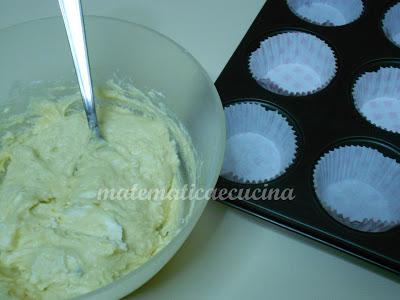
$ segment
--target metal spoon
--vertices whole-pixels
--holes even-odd
[[[67,34],[75,69],[86,114],[89,127],[92,132],[96,137],[101,138],[100,132],[97,119],[95,105],[95,100],[92,85],[86,42],[84,25],[82,9],[80,0],[58,0]]]

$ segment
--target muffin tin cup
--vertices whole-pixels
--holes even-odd
[[[396,67],[383,67],[375,72],[366,72],[357,79],[353,87],[353,91],[352,92],[355,105],[360,114],[366,118],[372,124],[382,129],[396,133],[400,133],[400,68]]]
[[[230,105],[225,108],[225,112],[227,132],[227,143],[224,161],[222,169],[221,176],[229,180],[239,183],[250,183],[255,184],[270,181],[282,175],[295,160],[297,149],[297,137],[294,129],[285,117],[277,111],[271,110],[259,103],[250,100],[235,103]]]
[[[249,70],[255,80],[264,88],[274,93],[287,96],[306,96],[317,92],[325,88],[332,80],[335,76],[337,68],[336,59],[334,52],[325,42],[313,35],[298,31],[290,31],[292,32],[281,33],[268,38],[262,42],[259,48],[251,54],[249,62]]]
[[[321,204],[330,215],[339,222],[353,229],[366,232],[381,232],[386,231],[400,224],[400,203],[399,199],[400,189],[400,164],[393,159],[386,157],[376,149],[359,145],[355,146],[344,146],[334,149],[322,157],[318,162],[314,170],[314,189]]]
[[[292,12],[305,21],[322,26],[342,26],[353,22],[359,18],[362,14],[364,9],[364,5],[362,0],[287,0],[287,3]]]
[[[383,30],[390,41],[393,42],[396,46],[400,47],[400,2],[390,8],[385,14],[383,20]]]

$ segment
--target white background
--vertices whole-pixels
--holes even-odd
[[[227,299],[231,300],[252,299],[400,299],[400,279],[396,276],[346,255],[226,207],[218,203],[210,203],[204,215],[188,241],[168,265],[151,281],[132,295],[133,299]],[[201,63],[211,76],[215,80],[245,33],[265,1],[261,0],[82,0],[86,14],[109,16],[141,23],[168,35],[189,50]],[[0,0],[0,28],[25,21],[58,14],[57,0]]]

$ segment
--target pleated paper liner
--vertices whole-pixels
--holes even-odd
[[[400,47],[400,2],[390,8],[386,13],[383,19],[383,29],[386,35],[391,42],[393,42],[396,46]]]
[[[313,35],[298,31],[290,31],[292,32],[281,33],[268,38],[261,43],[259,48],[251,54],[249,62],[249,68],[253,77],[261,86],[270,91],[281,95],[292,96],[303,96],[315,93],[325,88],[332,80],[335,76],[337,68],[335,55],[333,51],[325,42]]]
[[[319,160],[314,170],[314,187],[321,204],[330,215],[339,222],[353,229],[366,232],[381,232],[386,231],[400,224],[400,164],[395,160],[385,156],[377,150],[369,147],[355,145],[338,147],[327,153]]]
[[[359,18],[362,14],[364,9],[364,5],[362,0],[287,0],[287,4],[294,14],[306,21],[315,24],[323,26],[342,26],[353,22]]]
[[[375,72],[366,72],[358,78],[353,87],[353,98],[357,109],[369,122],[382,129],[396,133],[400,133],[400,68],[394,67],[383,67]]]
[[[283,115],[277,111],[268,108],[257,102],[249,100],[229,105],[225,109],[227,132],[227,143],[224,161],[222,169],[221,176],[229,180],[239,183],[259,183],[272,180],[282,175],[295,160],[297,148],[297,137],[294,129]]]

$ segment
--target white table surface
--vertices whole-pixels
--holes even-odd
[[[183,247],[167,266],[153,279],[132,295],[129,299],[227,299],[231,300],[252,299],[400,299],[400,279],[392,274],[334,250],[244,214],[218,203],[210,203],[196,228]],[[211,76],[215,80],[247,30],[259,10],[266,1],[260,0],[83,0],[86,14],[110,16],[140,23],[166,34],[188,49],[201,63]],[[57,0],[0,0],[0,28],[25,21],[58,14]]]

